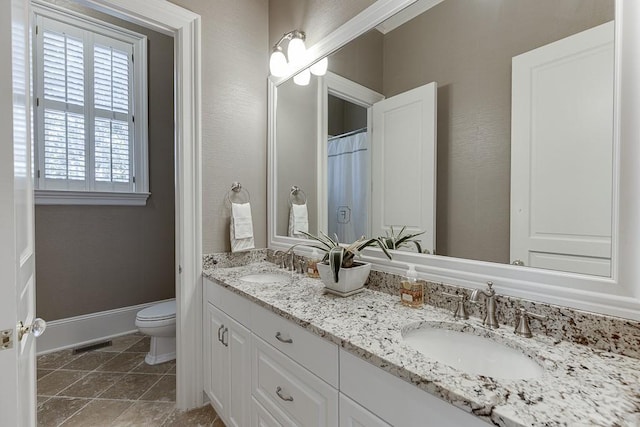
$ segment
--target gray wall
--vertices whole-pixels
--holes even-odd
[[[317,233],[317,212],[318,208],[316,187],[317,171],[317,78],[313,77],[308,86],[297,86],[292,79],[279,86],[276,126],[277,142],[277,192],[276,196],[277,218],[276,230],[278,235],[286,236],[288,232],[289,202],[290,189],[292,185],[297,185],[303,190],[307,197],[307,206],[309,217],[309,233]]]
[[[173,92],[173,38],[75,6],[67,1],[55,1],[59,5],[86,12],[101,19],[110,21],[148,36],[149,102],[149,131],[150,197],[145,207],[98,206],[53,206],[37,205],[35,210],[36,286],[37,313],[44,319],[53,320],[170,298],[175,296],[174,245]]]
[[[316,43],[363,10],[375,2],[374,0],[269,0],[269,47],[273,46],[283,34],[295,29],[306,31],[306,46],[310,47]]]
[[[267,96],[269,17],[268,0],[170,0],[175,3],[200,15],[202,19],[202,138],[203,220],[202,229],[204,253],[229,251],[229,207],[225,203],[225,197],[233,181],[238,181],[250,191],[255,241],[256,248],[266,247],[267,153],[266,143],[267,125]]]
[[[376,30],[372,30],[352,41],[342,48],[332,54],[329,58],[329,70],[339,75],[375,91],[379,93],[383,92],[383,68],[384,61],[383,56],[384,52],[383,47],[384,36]]]
[[[348,132],[361,129],[367,126],[367,109],[329,94],[328,99],[328,135],[335,136]]]
[[[499,262],[509,262],[510,192],[511,58],[517,55],[613,19],[614,1],[608,0],[497,0],[487,2],[470,2],[466,0],[446,0],[424,14],[385,36],[384,45],[384,95],[389,97],[420,85],[438,81],[437,196],[437,254]]]

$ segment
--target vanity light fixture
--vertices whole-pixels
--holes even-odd
[[[274,46],[272,52],[270,59],[270,71],[273,76],[280,77],[287,75],[292,64],[294,65],[298,63],[304,62],[306,54],[306,48],[304,43],[306,36],[304,32],[299,30],[293,30],[283,35]],[[294,82],[299,85],[308,85],[312,74],[319,76],[326,74],[328,63],[326,56],[309,68],[302,71],[294,77]],[[288,39],[287,53],[286,57],[281,44]]]

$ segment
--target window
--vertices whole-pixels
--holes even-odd
[[[135,33],[49,7],[37,7],[35,11],[34,66],[35,122],[36,203],[43,204],[111,204],[144,205],[149,194],[148,189],[146,94],[146,37]]]

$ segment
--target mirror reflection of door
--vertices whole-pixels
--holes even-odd
[[[327,141],[327,172],[328,186],[327,190],[328,204],[328,231],[330,236],[337,236],[340,242],[352,242],[361,237],[369,234],[368,229],[369,220],[368,213],[370,185],[370,172],[371,154],[367,118],[367,109],[333,95],[328,95],[328,113],[327,122],[329,135]]]
[[[612,21],[527,52],[513,58],[512,119],[511,256],[512,262],[522,262],[528,266],[609,277],[611,273],[611,227],[613,143],[614,49],[614,25]]]

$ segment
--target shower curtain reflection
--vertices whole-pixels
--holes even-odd
[[[361,129],[355,133],[351,132],[344,135],[328,138],[328,226],[329,236],[337,235],[340,241],[349,243],[367,234],[369,197],[367,183],[369,182],[370,156],[368,136],[366,129]]]

